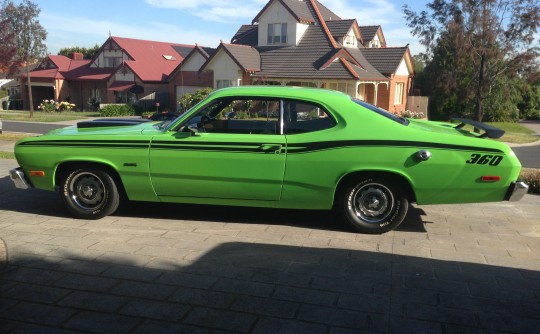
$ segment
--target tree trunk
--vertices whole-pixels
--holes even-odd
[[[478,77],[477,89],[476,96],[476,101],[475,112],[476,120],[481,122],[483,118],[483,112],[484,114],[483,105],[483,99],[484,83],[485,85],[484,79],[485,57],[486,59],[485,53],[482,53],[481,57],[480,66]]]
[[[27,62],[26,65],[26,72],[27,78],[28,94],[29,108],[30,114],[30,118],[34,117],[33,116],[34,109],[33,106],[33,98],[32,94],[31,81],[29,71],[29,67]]]

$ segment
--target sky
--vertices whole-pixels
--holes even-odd
[[[94,0],[90,1],[56,0],[33,0],[41,10],[38,20],[48,33],[46,43],[49,53],[56,55],[61,48],[76,46],[85,47],[101,46],[105,42],[109,35],[121,37],[187,44],[196,44],[209,47],[217,47],[221,40],[228,43],[242,24],[249,24],[269,0]],[[412,36],[403,16],[402,6],[406,3],[414,10],[418,12],[425,8],[426,0],[318,0],[343,19],[355,18],[360,25],[381,25],[388,46],[403,46],[408,44],[413,55],[423,51],[416,37]]]

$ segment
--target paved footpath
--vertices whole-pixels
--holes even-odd
[[[528,195],[518,203],[422,206],[412,208],[407,220],[397,231],[375,236],[357,234],[338,224],[330,213],[198,206],[143,204],[129,205],[113,216],[97,221],[77,220],[67,215],[57,194],[35,190],[15,190],[7,176],[7,170],[17,163],[12,160],[0,160],[0,236],[7,244],[8,266],[0,281],[0,333],[314,333],[337,334],[360,333],[538,333],[540,326],[540,196]]]

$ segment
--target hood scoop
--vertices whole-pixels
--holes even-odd
[[[77,128],[84,128],[105,127],[109,127],[130,126],[137,125],[143,123],[151,122],[151,120],[145,119],[137,119],[115,118],[105,118],[103,119],[97,119],[90,121],[83,121],[77,123]]]

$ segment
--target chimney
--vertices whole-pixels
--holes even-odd
[[[84,57],[83,53],[77,52],[73,52],[70,54],[70,58],[74,60],[83,60],[84,58]]]

